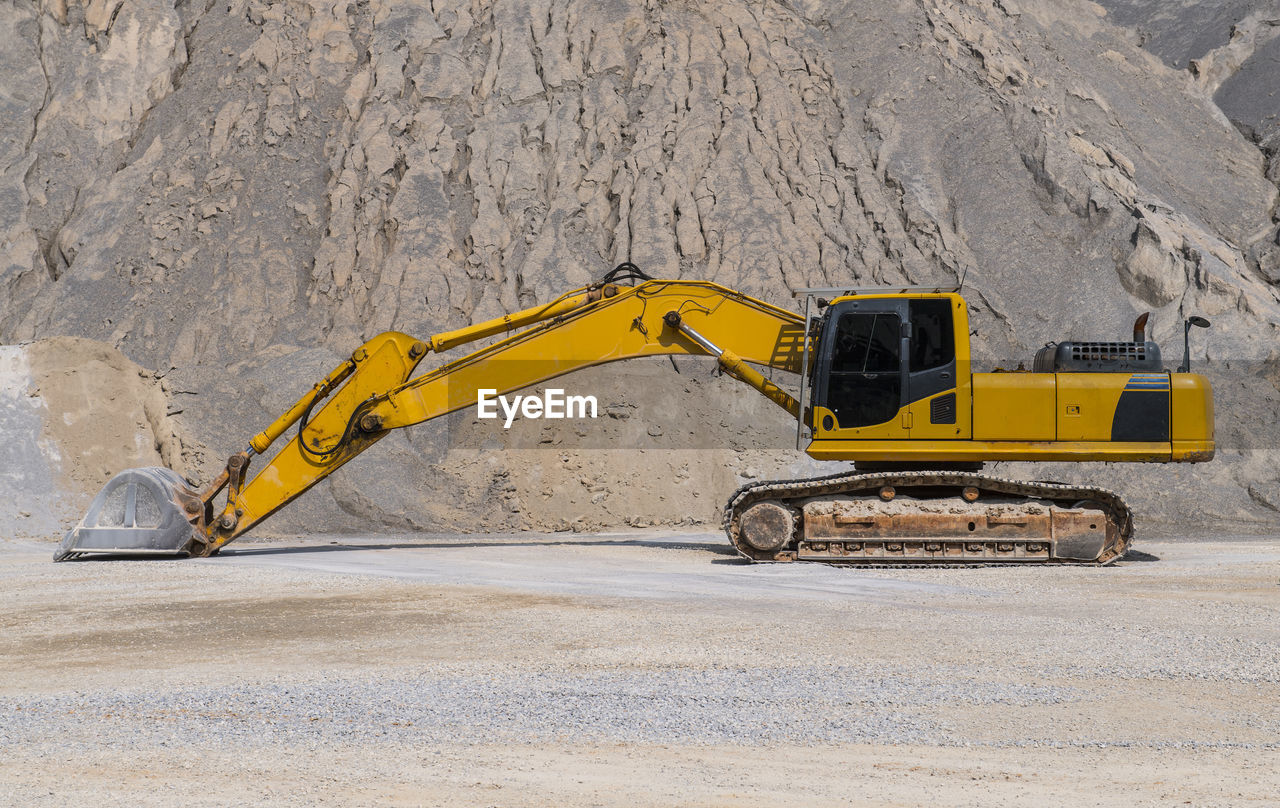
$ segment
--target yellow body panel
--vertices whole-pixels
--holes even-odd
[[[1211,385],[1204,376],[1197,374],[1179,374],[1171,374],[1171,407],[1172,411],[1171,436],[1174,442],[1203,442],[1208,440],[1211,446],[1213,439],[1214,407]]]
[[[910,426],[908,437],[913,440],[950,440],[967,439],[970,435],[970,400],[967,392],[962,395],[955,389],[935,394],[910,404],[904,409]],[[956,424],[931,424],[931,407],[934,400],[950,394],[955,394],[957,405]],[[968,384],[961,386],[967,390]]]
[[[1056,439],[1055,415],[1057,391],[1055,374],[1020,373],[984,373],[972,374],[973,403],[973,436],[976,441],[1052,441]]]
[[[1057,441],[1107,441],[1111,439],[1113,416],[1122,393],[1132,374],[1126,373],[1056,373],[1057,389]]]
[[[900,439],[844,440],[821,434],[806,449],[812,457],[823,460],[923,463],[1015,460],[1046,461],[1163,462],[1202,462],[1211,459],[1215,452],[1212,390],[1206,378],[1195,374],[1071,373],[973,373],[973,440],[932,440],[919,438],[914,432]],[[1153,418],[1163,412],[1166,400],[1171,402],[1169,440],[1112,440],[1114,434],[1122,431],[1121,400],[1124,395],[1138,397],[1134,400],[1145,407],[1158,406]],[[917,421],[928,417],[927,400],[903,408],[892,423],[900,424],[909,411]],[[1136,376],[1167,378],[1171,397],[1154,382],[1146,390]],[[1149,403],[1143,397],[1154,396]]]
[[[1213,459],[1216,452],[1216,444],[1213,439],[1205,440],[1172,441],[1171,459],[1175,462],[1206,462]]]

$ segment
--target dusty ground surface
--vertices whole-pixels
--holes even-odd
[[[540,534],[244,541],[214,560],[49,563],[52,543],[0,541],[0,800],[10,804],[779,805],[1267,805],[1280,790],[1280,538],[1143,542],[1140,554],[1109,569],[847,570],[814,565],[741,565],[716,534],[635,533],[600,535]]]

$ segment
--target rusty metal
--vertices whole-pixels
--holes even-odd
[[[1151,313],[1147,312],[1140,315],[1134,322],[1132,332],[1132,341],[1135,343],[1142,343],[1146,341],[1146,327]]]
[[[1048,560],[1048,542],[1056,538],[1060,559],[1091,560],[1101,552],[1105,543],[1105,514],[1090,502],[1085,508],[1069,509],[1033,503],[994,502],[961,510],[953,509],[918,510],[899,513],[865,513],[875,500],[867,494],[861,498],[840,499],[838,495],[808,499],[802,507],[800,559],[829,560],[849,556],[848,545],[858,544],[861,559],[892,557],[908,560],[980,561],[1001,560]],[[860,539],[854,543],[833,542],[832,539]],[[961,499],[972,502],[963,494],[968,487],[961,489]],[[924,499],[922,507],[937,500]]]
[[[1132,536],[1132,513],[1116,494],[1096,487],[1022,482],[962,472],[928,471],[884,474],[844,474],[807,480],[752,483],[736,491],[725,511],[725,528],[737,551],[754,561],[799,560],[872,565],[1051,563],[1107,564],[1125,554]],[[742,516],[765,500],[797,517],[794,541],[771,548],[756,547],[742,540]],[[897,497],[890,513],[888,502],[878,503],[881,488],[894,487]],[[937,507],[938,500],[951,497],[964,508]],[[905,496],[919,500],[921,507],[915,510],[904,508]],[[968,487],[979,491],[979,497],[971,502],[963,495]]]
[[[961,490],[961,495],[964,500],[971,503],[976,501],[979,497],[979,490],[973,486],[966,486]]]
[[[880,499],[887,502],[893,500],[896,494],[895,489],[891,486],[882,486],[878,493]]]
[[[187,552],[194,556],[207,556],[217,552],[218,538],[233,533],[239,524],[243,511],[235,506],[245,482],[251,458],[249,453],[241,451],[230,456],[223,472],[197,495],[202,505],[198,519],[191,519],[193,536]],[[212,518],[213,507],[211,503],[225,485],[227,489],[226,507],[216,519]]]
[[[764,501],[753,504],[739,518],[742,540],[758,551],[768,553],[776,551],[788,544],[794,537],[796,517],[794,513],[780,503],[773,501]]]
[[[236,501],[244,484],[250,458],[246,452],[239,452],[229,457],[226,468],[228,483],[228,491],[227,502],[231,503]]]

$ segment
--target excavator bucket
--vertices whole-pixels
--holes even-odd
[[[193,535],[193,529],[178,502],[177,492],[190,490],[185,480],[171,470],[163,467],[146,467],[126,470],[114,476],[95,497],[83,519],[67,533],[54,556],[54,561],[61,561],[92,553],[166,555],[184,554]]]

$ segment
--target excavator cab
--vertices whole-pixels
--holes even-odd
[[[961,411],[968,412],[967,397],[963,406],[958,393],[968,393],[968,356],[966,339],[967,320],[963,300],[954,293],[933,292],[886,297],[869,295],[832,302],[820,322],[814,358],[812,383],[814,436],[823,439],[906,439],[923,436],[954,439],[966,436]]]

